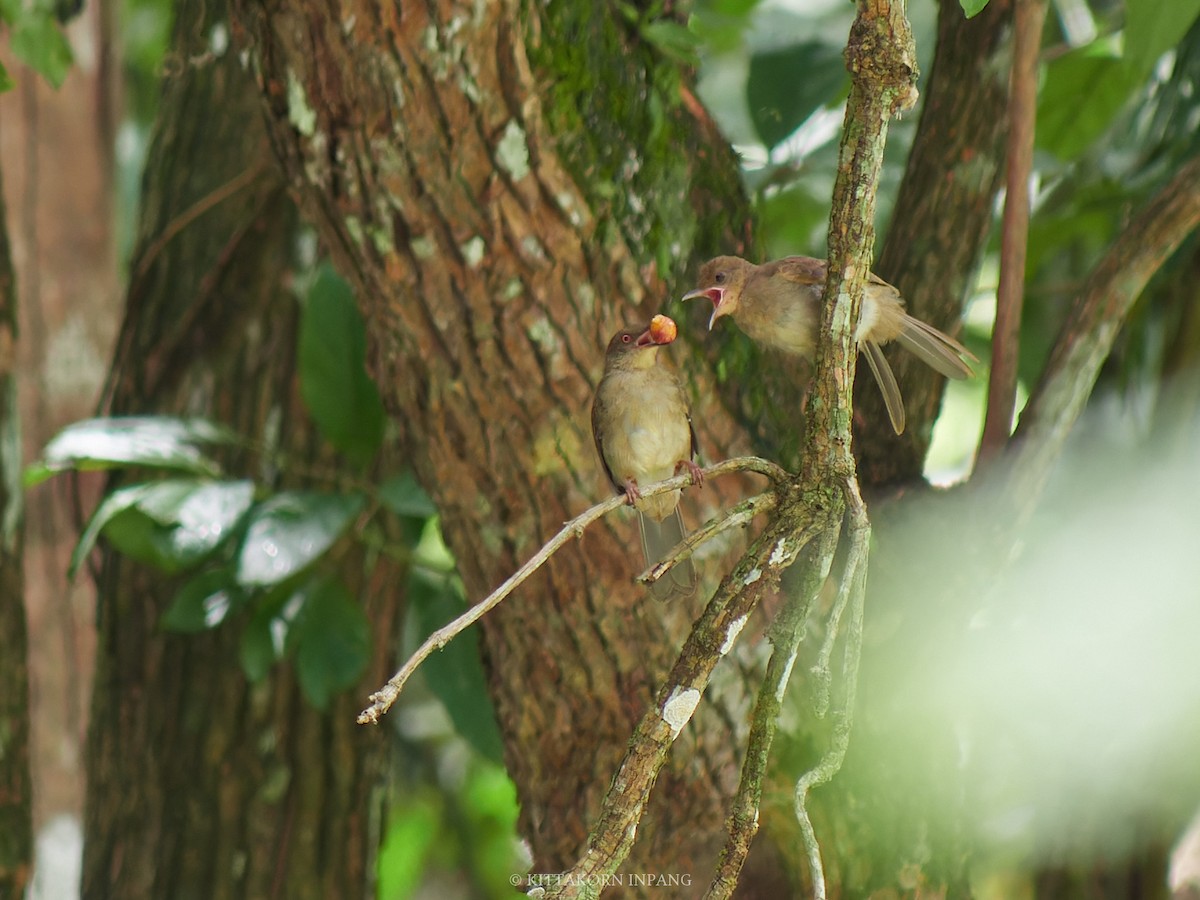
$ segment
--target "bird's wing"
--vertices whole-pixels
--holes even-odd
[[[786,280],[803,285],[824,284],[826,279],[827,265],[825,261],[810,257],[802,256],[790,256],[761,266],[760,271],[764,277],[768,277],[777,274]]]
[[[597,390],[593,403],[591,416],[593,436],[598,455],[605,472],[613,485],[619,493],[622,489],[615,478],[607,460],[604,449],[604,433],[602,425],[604,400],[602,388],[603,384]]]
[[[804,256],[790,256],[761,267],[776,272],[786,279],[801,284],[824,284],[827,278],[827,261]],[[898,294],[892,285],[870,271],[867,284],[885,287]]]

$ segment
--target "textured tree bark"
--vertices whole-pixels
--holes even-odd
[[[308,2],[238,5],[238,18],[263,90],[272,138],[304,211],[357,286],[375,348],[375,370],[394,418],[404,423],[404,451],[438,506],[470,596],[478,600],[510,573],[566,520],[607,491],[594,457],[587,418],[607,339],[622,322],[643,320],[677,294],[691,248],[698,256],[741,246],[735,232],[746,217],[728,144],[680,103],[681,75],[606,5],[577,3],[389,4]],[[678,647],[691,609],[655,604],[629,582],[639,564],[629,520],[614,520],[561,554],[482,623],[493,692],[537,872],[556,872],[573,860],[631,732]],[[740,672],[726,673],[664,771],[630,863],[631,869],[683,872],[706,884],[721,837],[724,801],[736,783],[746,695]],[[735,428],[709,396],[709,375],[685,360],[699,403],[695,415],[705,456],[717,458],[740,449]],[[687,498],[689,518],[708,515],[731,488],[719,484]]]
[[[0,184],[0,684],[5,685],[0,695],[0,898],[23,898],[32,867],[32,790],[29,749],[30,735],[30,698],[22,553],[24,542],[23,497],[21,486],[20,421],[16,407],[15,362],[17,310],[15,285],[6,224],[4,194]]]
[[[323,715],[311,708],[283,665],[259,685],[248,685],[237,662],[240,628],[226,626],[197,636],[164,635],[157,623],[179,584],[110,554],[100,572],[99,647],[87,760],[88,787],[83,896],[89,898],[372,897],[386,746],[383,732],[363,732],[352,721],[359,697],[345,694]],[[173,49],[185,64],[167,79],[143,187],[142,216],[124,321],[112,370],[108,404],[112,414],[157,412],[209,416],[313,465],[329,465],[303,417],[294,372],[298,305],[287,287],[297,235],[295,212],[273,167],[253,88],[232,50],[222,53],[207,42],[224,11],[219,4],[194,0],[180,6]],[[388,672],[400,599],[390,588],[400,574],[385,557],[369,565],[351,547],[340,559],[341,575],[362,600],[379,636],[363,690]],[[231,457],[227,469],[281,482],[269,463]]]

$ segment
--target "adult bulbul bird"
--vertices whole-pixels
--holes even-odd
[[[676,324],[666,316],[655,316],[648,328],[622,330],[612,337],[606,352],[604,374],[596,390],[592,410],[592,429],[599,456],[610,481],[637,511],[646,566],[654,564],[686,536],[679,508],[680,490],[643,498],[638,485],[661,481],[687,468],[695,484],[702,484],[702,473],[693,460],[696,443],[686,392],[677,376],[658,362],[658,348],[675,340]],[[698,581],[692,559],[684,558],[650,587],[652,593],[662,601],[693,594]]]
[[[715,306],[709,323],[710,330],[718,319],[728,315],[752,340],[810,360],[814,355],[827,269],[826,261],[798,255],[756,265],[736,256],[721,256],[704,263],[699,274],[699,286],[685,295],[683,299],[708,298]],[[880,345],[895,340],[945,377],[961,379],[975,374],[962,357],[976,359],[962,344],[930,325],[907,314],[899,290],[871,273],[864,289],[861,316],[854,336],[881,390],[893,428],[898,435],[905,429],[905,412],[899,386]]]

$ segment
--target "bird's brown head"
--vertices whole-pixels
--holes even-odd
[[[699,287],[684,295],[683,300],[702,298],[709,299],[713,304],[713,311],[709,323],[710,331],[718,318],[735,315],[738,309],[744,285],[752,264],[742,258],[731,256],[721,256],[710,260],[702,266],[698,278]]]
[[[658,348],[672,342],[677,334],[677,328],[673,320],[663,315],[656,315],[645,329],[627,328],[616,333],[610,341],[606,353],[607,365],[632,365],[638,367],[648,367],[656,362]]]

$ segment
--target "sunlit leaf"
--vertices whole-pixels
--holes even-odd
[[[765,145],[772,148],[788,137],[819,108],[834,101],[844,91],[848,78],[840,48],[824,43],[812,41],[756,54],[751,58],[747,87],[747,100],[750,114],[756,130]]]
[[[1139,74],[1124,60],[1101,48],[1090,46],[1063,55],[1051,63],[1039,99],[1036,136],[1037,145],[1065,161],[1072,160],[1084,151],[1108,129],[1144,79],[1144,74]]]
[[[44,450],[42,460],[28,469],[25,476],[26,486],[31,486],[58,472],[70,469],[105,469],[133,466],[142,466],[169,469],[210,476],[218,475],[221,467],[201,450],[202,446],[231,443],[236,438],[231,432],[205,420],[164,417],[117,417],[84,420],[68,426],[52,439]]]
[[[302,316],[299,343],[299,364],[302,396],[309,411],[322,434],[357,465],[364,466],[374,457],[383,438],[384,412],[377,388],[365,369],[365,337],[363,323],[350,288],[330,267],[324,266],[320,271],[307,295]]]
[[[345,530],[365,504],[361,494],[329,494],[301,491],[279,493],[252,510],[238,561],[238,581],[245,586],[262,586],[275,584],[302,570],[322,555]]]
[[[960,0],[960,5],[968,19],[973,17],[979,13],[987,6],[988,0]]]
[[[330,578],[324,578],[304,588],[304,601],[295,625],[297,678],[306,697],[317,709],[324,709],[333,695],[354,685],[365,670],[370,657],[370,637],[369,624],[361,607],[340,582]]]
[[[1200,14],[1200,0],[1127,0],[1125,8],[1124,57],[1134,72],[1149,73],[1161,55],[1178,44]]]
[[[502,746],[480,659],[478,629],[472,628],[429,657],[423,666],[427,683],[446,708],[458,732],[483,756],[502,764]],[[422,640],[461,613],[465,607],[465,601],[453,578],[415,570],[409,580],[409,598],[417,619],[418,637]]]
[[[392,805],[386,834],[378,853],[378,897],[382,900],[394,900],[416,896],[431,850],[438,841],[442,817],[435,796],[407,798],[405,803]]]

